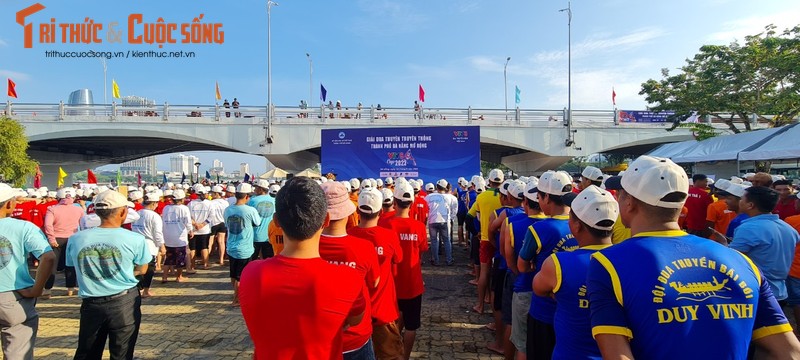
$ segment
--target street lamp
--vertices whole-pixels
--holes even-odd
[[[505,62],[504,69],[504,91],[505,115],[505,119],[508,120],[508,111],[507,90],[507,68],[508,64],[511,59],[511,57],[507,57],[506,64]]]
[[[199,177],[199,168],[201,164],[200,162],[199,162],[194,163],[194,164],[196,168],[196,182],[198,183],[200,182]]]
[[[271,80],[271,7],[280,5],[273,1],[269,0],[267,2],[268,26],[268,105],[267,109],[268,113],[268,124],[271,124],[272,118],[272,108],[271,110],[272,103]]]
[[[105,58],[100,58],[103,66],[104,80],[104,105],[108,104],[107,99],[107,66]]]
[[[572,137],[571,126],[571,22],[572,16],[571,5],[571,1],[568,1],[568,7],[564,9],[559,10],[559,12],[567,12],[568,16],[568,99],[567,122],[568,136],[567,143],[571,142]]]
[[[313,98],[313,64],[312,59],[309,53],[306,53],[307,58],[309,63],[309,98],[308,109],[313,108],[312,102]]]

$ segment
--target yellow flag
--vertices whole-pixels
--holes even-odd
[[[58,176],[57,185],[59,188],[63,186],[64,184],[64,178],[68,176],[68,175],[60,166],[59,168],[59,172]]]
[[[112,94],[113,98],[121,98],[120,93],[119,87],[115,80],[113,78],[112,80]]]
[[[216,98],[216,100],[221,100],[221,94],[219,86],[217,82],[215,82]]]

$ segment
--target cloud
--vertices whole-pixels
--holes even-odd
[[[621,36],[615,37],[601,34],[590,37],[576,44],[572,44],[572,59],[584,57],[601,52],[629,49],[641,46],[655,39],[665,35],[666,32],[658,28],[642,28]],[[560,50],[556,51],[547,51],[536,54],[534,59],[538,62],[542,63],[562,61],[567,59],[569,54],[567,50]]]
[[[6,46],[9,44],[1,38],[0,39],[0,46]]]
[[[788,5],[789,8],[775,14],[761,15],[732,20],[725,22],[719,27],[721,30],[710,34],[706,40],[716,43],[729,43],[735,40],[744,40],[745,36],[758,34],[764,32],[765,26],[772,24],[776,25],[778,32],[782,31],[787,28],[791,28],[797,24],[797,15],[800,11],[800,4]]]
[[[18,81],[27,80],[31,78],[28,74],[14,71],[5,69],[0,69],[0,78],[10,78],[13,80]]]
[[[460,1],[456,8],[457,11],[461,13],[465,13],[472,12],[478,9],[481,3],[477,0],[465,1],[467,0],[463,0],[461,1]]]
[[[421,13],[409,3],[405,2],[386,0],[359,0],[357,5],[366,16],[359,16],[351,29],[357,34],[363,36],[382,36],[411,33],[419,30],[429,21],[429,17]]]

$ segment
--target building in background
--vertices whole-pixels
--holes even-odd
[[[195,173],[195,168],[194,164],[199,162],[199,158],[195,156],[191,155],[176,154],[170,157],[170,172],[186,174],[187,175]]]
[[[120,165],[120,171],[122,176],[134,176],[139,173],[144,176],[155,176],[157,173],[157,160],[155,156],[150,156],[126,162]]]
[[[218,176],[223,177],[225,176],[224,165],[220,160],[216,159],[214,160],[213,161],[212,166],[209,170],[210,174],[214,176]]]
[[[240,166],[239,173],[243,175],[244,174],[251,174],[250,170],[250,166],[249,163],[241,163]]]

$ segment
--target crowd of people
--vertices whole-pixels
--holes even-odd
[[[235,184],[159,184],[125,190],[106,187],[17,190],[0,183],[0,325],[5,359],[32,358],[38,325],[35,301],[53,296],[54,275],[63,271],[67,297],[76,294],[82,299],[76,359],[101,358],[107,338],[112,359],[132,358],[141,322],[141,299],[153,296],[152,279],[160,270],[162,282],[183,281],[192,274],[228,262],[232,291],[231,306],[239,306],[259,359],[409,359],[422,321],[423,266],[454,266],[454,246],[469,249],[476,293],[474,311],[483,314],[488,306],[495,320],[487,325],[496,336],[486,347],[508,359],[748,358],[757,347],[777,358],[800,358],[800,344],[781,306],[788,306],[800,320],[800,202],[790,179],[759,173],[712,181],[701,173],[689,177],[684,169],[667,159],[640,156],[620,175],[610,176],[591,166],[575,176],[562,171],[547,171],[539,177],[508,178],[498,169],[450,184],[445,178],[425,184],[421,179],[392,178],[336,180],[333,174],[318,180],[300,176],[275,184],[263,179]]]

